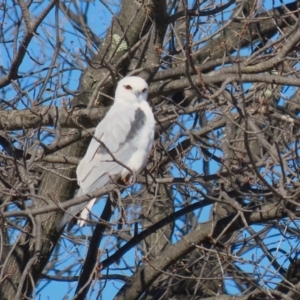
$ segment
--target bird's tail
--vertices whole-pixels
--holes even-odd
[[[61,231],[64,226],[68,223],[70,223],[68,227],[68,231],[76,224],[76,220],[75,222],[73,222],[69,222],[73,219],[77,220],[74,218],[81,212],[80,216],[83,220],[84,219],[86,218],[88,214],[90,209],[93,205],[96,199],[92,199],[83,203],[75,205],[71,207],[69,207],[65,213],[62,218],[56,226],[57,232]],[[80,187],[76,196],[77,197],[84,195],[84,193]],[[79,221],[79,226],[83,226],[85,222],[86,221],[82,220]],[[90,203],[92,203],[91,207],[90,204]]]
[[[86,218],[87,220],[88,215],[96,200],[96,198],[93,198],[93,199],[89,201],[87,206],[81,211],[80,215],[80,219],[78,220],[78,224],[81,228],[85,223]]]

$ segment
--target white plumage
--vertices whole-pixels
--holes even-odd
[[[79,164],[76,171],[79,187],[78,196],[91,192],[106,185],[111,179],[116,180],[120,179],[124,180],[128,177],[132,175],[130,171],[134,174],[138,173],[145,167],[149,153],[153,144],[154,138],[155,120],[151,108],[147,102],[148,86],[146,82],[140,77],[133,76],[126,77],[119,81],[115,95],[115,100],[111,108],[107,114],[97,127],[94,136],[104,144],[99,143],[95,138],[92,139],[85,155]],[[81,227],[96,199],[93,199],[87,203],[80,204],[69,208],[57,226],[58,231],[68,222],[81,211],[79,224]]]

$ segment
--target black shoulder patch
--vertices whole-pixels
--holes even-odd
[[[99,146],[96,152],[103,155],[107,153],[107,151],[103,145],[99,144]]]
[[[138,108],[135,112],[134,120],[131,123],[131,127],[128,134],[127,135],[125,141],[125,143],[133,139],[141,127],[145,124],[146,120],[146,116],[142,109]]]
[[[136,135],[137,133],[144,125],[146,121],[146,116],[142,109],[138,108],[135,112],[134,119],[131,123],[130,125],[130,129],[126,137],[124,142],[119,145],[119,147],[121,147],[126,143],[133,139]],[[108,152],[104,146],[100,144],[99,145],[96,152],[103,155],[108,153]]]

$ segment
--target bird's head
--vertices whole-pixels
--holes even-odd
[[[128,76],[130,77],[126,77],[119,81],[116,91],[115,97],[115,101],[124,102],[133,104],[138,102],[139,103],[143,101],[147,101],[148,91],[148,85],[145,80],[140,77],[136,76]]]

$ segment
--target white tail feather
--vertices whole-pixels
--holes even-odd
[[[79,218],[78,223],[79,227],[85,226],[84,225],[85,223],[89,213],[90,213],[91,209],[93,206],[96,200],[96,198],[95,198],[91,200],[90,200],[87,206],[81,211],[80,216],[80,220]]]

